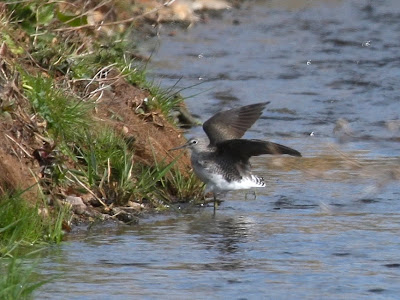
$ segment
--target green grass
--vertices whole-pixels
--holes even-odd
[[[166,199],[167,195],[160,197],[165,184],[173,173],[171,173],[175,160],[168,164],[163,162],[156,162],[151,166],[140,163],[134,163],[133,158],[133,151],[128,145],[126,140],[112,129],[106,127],[102,127],[97,131],[87,132],[82,136],[80,141],[76,145],[77,158],[85,163],[79,165],[79,169],[74,171],[75,176],[79,177],[81,181],[94,190],[104,198],[116,204],[123,205],[130,201],[138,201],[147,200],[155,206],[161,205],[158,200],[162,198]],[[183,175],[175,181],[178,182],[183,181]],[[180,189],[184,189],[183,183]]]
[[[184,100],[173,88],[163,88],[156,84],[152,83],[147,87],[153,96],[148,102],[148,107],[152,110],[160,110],[165,116],[170,117],[172,112],[175,111]]]
[[[116,203],[125,203],[133,198],[132,191],[134,188],[132,168],[133,170],[133,154],[129,149],[124,139],[111,128],[107,127],[100,127],[95,130],[83,132],[81,136],[75,145],[76,158],[83,163],[77,165],[78,169],[73,173],[78,177],[88,186],[103,197]]]
[[[90,110],[94,107],[92,103],[83,101],[73,96],[68,94],[66,90],[60,87],[50,78],[34,75],[21,71],[24,91],[31,104],[35,114],[38,114],[46,123],[46,128],[54,140],[59,141],[72,141],[76,139],[76,136],[82,129],[89,128],[92,122],[90,115]]]
[[[43,280],[37,280],[35,274],[34,275],[35,264],[28,266],[24,265],[24,260],[15,258],[8,259],[0,259],[0,271],[2,275],[0,278],[0,299],[8,300],[25,299],[33,299],[32,293],[43,285],[51,281],[53,279]]]
[[[204,184],[198,179],[194,173],[190,173],[189,175],[183,173],[177,169],[172,169],[163,181],[163,190],[165,195],[164,198],[167,199],[171,199],[171,195],[180,202],[189,202],[196,203],[203,198],[204,192]]]
[[[138,165],[139,170],[136,171],[139,175],[136,182],[134,187],[133,194],[141,199],[145,199],[150,203],[157,209],[163,209],[165,202],[161,194],[161,190],[163,182],[175,163],[175,161],[170,162],[172,163],[167,164],[163,162],[157,163],[153,166]]]
[[[0,257],[12,256],[24,247],[28,247],[37,244],[60,242],[63,236],[62,223],[67,217],[69,208],[65,207],[51,210],[44,205],[32,205],[22,198],[21,194],[14,194],[12,195],[4,195],[0,197]],[[43,217],[39,213],[39,209],[48,211],[48,216]]]
[[[68,215],[69,209],[65,206],[61,208],[49,210],[47,217],[39,214],[39,206],[43,211],[48,208],[44,205],[30,205],[23,199],[21,193],[12,195],[4,195],[0,197],[0,275],[0,299],[31,299],[34,291],[51,279],[38,281],[33,273],[35,265],[25,265],[23,257],[27,258],[49,244],[61,242],[63,235],[62,224]]]

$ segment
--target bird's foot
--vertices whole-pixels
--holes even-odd
[[[255,191],[253,190],[251,191],[249,191],[245,193],[245,200],[256,200],[257,196]]]

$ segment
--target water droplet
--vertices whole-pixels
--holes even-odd
[[[369,47],[371,45],[371,41],[369,39],[368,41],[364,41],[362,44],[363,47]]]
[[[203,77],[199,77],[198,80],[201,81],[205,79]]]
[[[309,65],[311,65],[311,60],[308,60],[306,64]]]
[[[310,135],[312,138],[314,136],[314,132],[311,132]]]
[[[204,58],[204,55],[203,54],[199,54],[198,57],[200,59]]]

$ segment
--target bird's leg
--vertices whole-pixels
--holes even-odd
[[[213,197],[214,201],[213,212],[215,216],[217,206],[218,204],[217,203],[216,194],[217,193],[213,192]]]

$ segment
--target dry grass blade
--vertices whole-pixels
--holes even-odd
[[[26,151],[24,147],[13,138],[7,134],[5,134],[5,136],[16,144],[29,158],[33,158],[33,157],[27,150]]]
[[[68,171],[68,175],[69,174],[74,178],[75,182],[76,182],[88,192],[100,203],[106,208],[108,208],[108,206],[92,191],[84,184],[70,171]]]
[[[140,15],[139,15],[129,18],[122,20],[104,23],[98,24],[87,24],[79,26],[73,27],[61,28],[55,29],[56,32],[69,31],[74,31],[87,28],[91,28],[95,29],[96,28],[98,29],[102,27],[112,26],[130,23],[143,18],[147,16],[155,13],[159,11],[161,8],[169,6],[173,3],[175,2],[175,0],[171,0],[166,2],[161,6],[156,8],[155,8]]]

